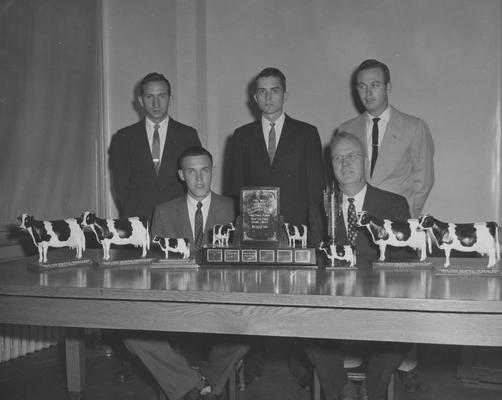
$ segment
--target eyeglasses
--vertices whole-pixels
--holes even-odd
[[[352,163],[358,160],[362,157],[362,154],[360,153],[349,153],[345,155],[333,155],[332,158],[334,163],[339,164],[343,162],[345,160],[347,160]]]

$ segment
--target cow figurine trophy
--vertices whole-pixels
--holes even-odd
[[[176,253],[181,255],[184,260],[188,259],[190,255],[190,244],[188,239],[180,238],[172,238],[160,237],[155,235],[152,242],[158,245],[164,251],[166,260],[169,259],[169,253]]]
[[[230,232],[235,231],[235,227],[232,221],[224,225],[219,224],[212,226],[212,243],[213,247],[229,247],[229,242]]]
[[[35,218],[25,213],[17,218],[21,223],[19,228],[28,231],[35,245],[38,249],[39,257],[39,263],[47,263],[47,252],[49,247],[61,248],[62,247],[68,247],[72,249],[76,249],[76,258],[81,259],[86,247],[85,236],[77,218],[69,218],[61,220],[45,221],[33,219]]]
[[[492,269],[500,259],[500,248],[498,232],[498,226],[496,222],[460,223],[446,223],[438,220],[432,216],[428,215],[418,217],[419,229],[425,231],[429,231],[436,243],[438,248],[444,250],[446,259],[444,266],[445,269],[450,266],[450,254],[452,249],[462,252],[476,252],[482,255],[488,255],[488,263],[487,268]]]
[[[336,230],[338,219],[342,218],[341,197],[340,192],[335,187],[334,183],[330,189],[325,189],[323,197],[324,201],[324,208],[328,224],[328,230],[329,242],[327,243],[323,242],[318,245],[318,250],[324,253],[330,262],[330,267],[335,267],[336,263],[336,260],[343,261],[349,264],[350,267],[354,267],[356,262],[355,248],[350,245],[342,245],[336,244],[336,240],[337,234]]]
[[[292,225],[288,223],[284,223],[283,226],[285,230],[287,236],[288,242],[288,246],[293,248],[296,246],[296,242],[299,241],[301,244],[301,248],[307,248],[307,225]]]
[[[82,220],[81,224],[84,229],[88,228],[93,231],[98,242],[103,247],[103,260],[107,262],[110,258],[110,250],[111,244],[120,245],[131,245],[142,248],[141,258],[145,258],[150,247],[150,239],[148,223],[145,218],[135,217],[131,217],[124,219],[106,219],[98,218],[95,214],[85,211],[82,215]]]
[[[383,219],[374,217],[369,214],[365,211],[361,211],[358,216],[357,226],[367,228],[373,241],[379,248],[379,262],[385,261],[386,255],[386,246],[401,247],[409,247],[420,252],[420,262],[424,262],[427,256],[427,248],[431,254],[431,241],[428,235],[423,230],[419,229],[419,223],[418,219],[396,220]]]

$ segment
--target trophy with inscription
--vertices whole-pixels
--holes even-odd
[[[326,255],[329,265],[325,265],[328,267],[336,268],[345,267],[339,263],[344,262],[349,264],[349,267],[354,267],[356,260],[354,247],[349,245],[340,245],[336,244],[337,232],[337,226],[339,218],[343,218],[341,204],[342,203],[341,194],[336,188],[334,184],[330,188],[325,189],[323,195],[324,207],[327,220],[329,241],[328,243],[323,242],[319,246],[319,250]],[[339,260],[337,265],[337,260]]]
[[[226,247],[216,246],[214,245],[203,249],[203,261],[208,264],[224,264],[271,265],[295,266],[302,265],[316,265],[315,248],[307,248],[307,227],[303,225],[292,225],[284,222],[280,212],[280,189],[276,187],[243,187],[240,193],[240,214],[236,221],[233,241]]]

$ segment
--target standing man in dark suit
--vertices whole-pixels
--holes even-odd
[[[325,180],[321,143],[316,126],[292,118],[284,113],[283,106],[287,99],[286,79],[283,73],[275,68],[266,68],[256,76],[254,99],[262,113],[261,119],[243,126],[235,130],[233,137],[232,158],[233,156],[231,184],[233,194],[238,198],[241,188],[245,186],[275,186],[280,188],[280,211],[285,221],[294,224],[306,224],[311,228],[317,225],[311,222],[313,210],[321,204]],[[309,231],[309,239],[311,243],[318,243],[321,239],[321,229]]]
[[[125,340],[126,347],[138,356],[157,381],[170,400],[211,400],[220,399],[226,382],[236,362],[243,358],[250,346],[240,343],[231,337],[219,335],[197,335],[183,334],[180,344],[182,352],[176,351],[171,345],[172,336],[164,334],[153,334],[149,337],[140,335]],[[186,184],[187,194],[156,207],[153,220],[152,233],[162,237],[179,238],[189,238],[196,252],[208,239],[207,231],[214,224],[226,224],[234,219],[233,201],[211,191],[211,183],[213,171],[212,157],[210,153],[200,146],[187,148],[181,155],[179,161],[179,175]],[[194,344],[211,345],[206,361],[202,362],[198,370],[192,368],[182,353],[187,340]],[[205,233],[201,236],[201,243],[197,244],[198,230]],[[200,228],[196,227],[200,222]]]
[[[333,139],[330,146],[333,170],[342,194],[342,210],[343,218],[337,228],[336,244],[355,244],[356,248],[357,265],[364,267],[378,258],[378,252],[370,237],[362,231],[357,230],[354,221],[356,213],[364,210],[374,217],[401,220],[407,220],[410,215],[406,199],[399,195],[373,187],[366,182],[365,171],[368,163],[364,147],[355,135],[340,131]],[[306,352],[317,371],[323,392],[326,399],[356,400],[357,396],[354,385],[348,380],[343,365],[343,342],[332,340],[328,341],[317,341],[308,346]],[[367,397],[372,400],[385,400],[387,387],[392,374],[412,346],[405,343],[370,343],[358,342],[367,355],[366,371]]]
[[[169,117],[168,112],[171,89],[169,81],[161,74],[153,72],[145,76],[140,83],[140,94],[138,98],[146,117],[137,123],[119,130],[113,137],[109,150],[112,179],[116,202],[121,217],[139,216],[151,219],[154,207],[158,204],[180,196],[184,193],[183,183],[178,179],[177,168],[177,161],[180,154],[188,147],[201,144],[196,131],[191,127],[180,123]]]
[[[337,130],[351,133],[357,136],[362,143],[369,161],[366,171],[367,180],[372,185],[385,190],[400,194],[406,198],[410,207],[410,212],[413,217],[417,217],[422,211],[426,200],[434,183],[434,167],[433,162],[434,148],[432,136],[426,122],[416,117],[403,113],[388,104],[388,96],[391,90],[390,72],[388,66],[378,61],[370,59],[362,62],[355,72],[356,88],[360,100],[366,111],[357,117],[343,123]]]

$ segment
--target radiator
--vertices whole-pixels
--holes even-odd
[[[0,362],[2,362],[20,357],[54,345],[64,338],[64,328],[57,327],[39,326],[15,325],[0,324]]]

